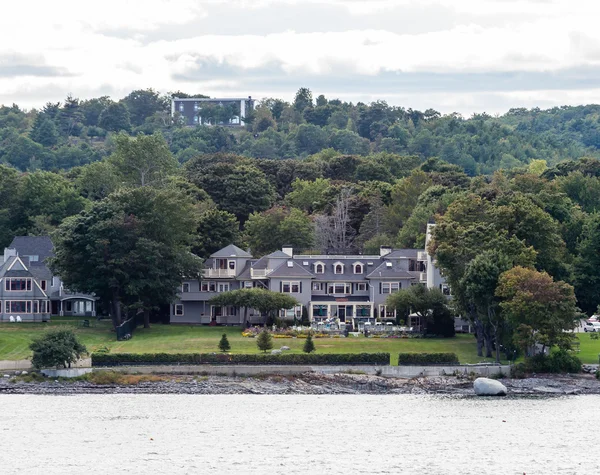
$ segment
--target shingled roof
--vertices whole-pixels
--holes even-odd
[[[230,244],[224,248],[214,253],[209,257],[214,258],[218,258],[239,257],[252,258],[252,255],[238,247],[232,244]]]
[[[34,256],[38,256],[38,261],[33,261],[29,258],[29,264],[33,266],[40,265],[44,265],[46,259],[53,256],[53,244],[49,236],[16,236],[8,247],[16,250],[20,257]]]

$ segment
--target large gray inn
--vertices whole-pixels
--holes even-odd
[[[290,320],[302,318],[302,306],[306,307],[310,321],[334,320],[356,326],[360,323],[377,319],[391,321],[396,319],[395,310],[386,308],[386,299],[390,294],[413,285],[424,285],[440,288],[447,294],[448,289],[443,278],[424,249],[400,249],[382,248],[379,255],[295,255],[292,248],[285,248],[255,260],[251,254],[234,245],[230,245],[214,253],[206,262],[202,280],[184,281],[179,298],[171,307],[171,323],[242,325],[243,315],[239,308],[214,306],[210,304],[209,299],[221,292],[243,288],[264,288],[272,291],[289,293],[303,305],[294,309],[281,311],[280,317]],[[248,311],[248,321],[252,324],[262,323],[263,319],[258,312]],[[419,329],[420,323],[414,315],[406,325]]]

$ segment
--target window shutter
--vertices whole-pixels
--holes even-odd
[[[379,293],[382,294],[382,282],[380,282],[379,285]]]
[[[301,294],[302,292],[302,281],[299,282],[299,288]]]
[[[280,290],[278,291],[283,292],[283,283],[284,282],[280,281]]]

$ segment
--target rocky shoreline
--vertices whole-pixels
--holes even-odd
[[[0,377],[0,394],[74,395],[79,394],[203,394],[207,395],[226,394],[294,394],[317,395],[343,394],[443,394],[465,396],[474,396],[473,383],[469,378],[445,377],[425,377],[409,379],[389,378],[357,374],[340,374],[328,375],[313,373],[306,373],[298,376],[281,376],[275,375],[259,377],[197,376],[160,376],[158,381],[142,381],[136,384],[97,384],[87,381],[70,381],[49,379],[44,381],[26,382],[14,377]],[[502,383],[508,388],[508,397],[535,395],[549,396],[595,394],[600,394],[600,381],[590,375],[543,375],[522,379],[501,379]]]

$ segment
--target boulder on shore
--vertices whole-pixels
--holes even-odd
[[[273,349],[271,352],[272,355],[278,355],[282,354],[282,351],[279,349]]]
[[[473,386],[475,393],[480,396],[505,396],[507,393],[507,388],[503,384],[498,381],[493,379],[480,377],[475,380]]]

